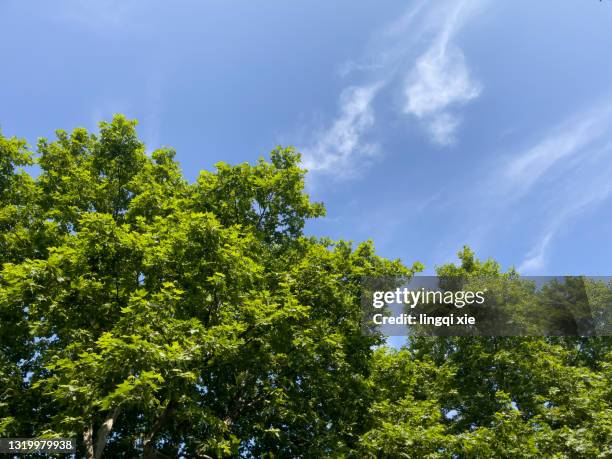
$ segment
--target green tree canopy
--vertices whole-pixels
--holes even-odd
[[[610,336],[583,337],[412,337],[408,345],[398,352],[385,350],[377,356],[371,379],[376,401],[371,407],[370,430],[363,435],[360,444],[364,456],[377,457],[486,458],[492,457],[515,458],[561,457],[574,458],[612,457],[612,352]],[[461,263],[441,266],[437,270],[442,283],[452,287],[455,283],[478,279],[482,289],[482,279],[488,279],[488,287],[499,288],[499,279],[515,279],[518,275],[513,269],[505,274],[494,260],[480,261],[467,246],[458,255]],[[544,298],[554,298],[549,291],[544,291]]]
[[[381,336],[364,332],[360,295],[363,277],[409,277],[423,267],[377,257],[371,241],[360,244],[304,236],[305,221],[324,215],[324,207],[306,196],[299,154],[290,148],[275,148],[267,160],[233,166],[219,162],[214,171],[202,171],[194,184],[186,181],[169,147],[147,154],[132,121],[117,115],[94,135],[79,127],[71,132],[57,131],[55,141],[41,139],[34,154],[24,141],[0,135],[0,437],[66,436],[78,438],[78,457],[535,457],[609,457],[612,431],[610,343],[607,338],[414,338],[402,350],[387,349]],[[468,248],[460,253],[461,264],[440,267],[440,276],[503,275],[495,261],[480,262]],[[24,167],[37,165],[37,175],[26,172]]]
[[[359,245],[304,237],[302,232],[306,219],[323,215],[323,206],[304,195],[304,172],[299,166],[300,156],[291,149],[275,148],[268,161],[232,166],[219,162],[214,172],[203,171],[195,183],[186,183],[170,149],[159,149],[148,156],[135,131],[135,123],[117,115],[110,123],[101,123],[99,135],[84,130],[58,131],[56,141],[40,140],[36,159],[21,140],[1,138],[2,269],[0,290],[2,381],[0,433],[4,436],[65,435],[81,439],[81,453],[90,457],[145,454],[200,456],[259,455],[269,451],[285,457],[309,451],[316,456],[356,443],[367,400],[367,380],[373,345],[380,344],[378,338],[362,334],[358,286],[362,275],[402,275],[410,272],[399,263],[377,257],[370,242]],[[41,172],[35,179],[19,168],[37,162]]]

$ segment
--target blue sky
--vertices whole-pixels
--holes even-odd
[[[611,275],[612,185],[612,2],[585,1],[497,2],[480,0],[423,2],[231,1],[37,1],[1,0],[0,5],[0,123],[4,134],[25,137],[33,145],[39,136],[52,137],[54,128],[94,127],[117,112],[140,120],[139,131],[150,150],[166,144],[175,148],[187,178],[194,179],[200,169],[211,169],[215,161],[252,162],[278,144],[297,146],[310,170],[307,186],[314,199],[326,202],[328,216],[307,226],[308,233],[358,241],[372,238],[383,256],[423,262],[430,274],[436,265],[455,260],[455,253],[467,243],[482,257],[491,257],[526,274],[574,274]]]

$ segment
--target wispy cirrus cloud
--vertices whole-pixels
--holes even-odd
[[[587,212],[594,212],[610,202],[612,193],[612,99],[603,97],[604,102],[599,101],[585,110],[578,111],[552,127],[542,129],[535,133],[527,133],[532,140],[505,148],[505,154],[490,152],[488,161],[484,161],[465,179],[449,185],[439,202],[443,203],[445,219],[454,229],[450,236],[440,240],[434,256],[442,263],[454,261],[457,248],[467,244],[480,253],[486,253],[491,248],[511,243],[516,258],[508,260],[509,264],[514,264],[522,275],[559,274],[551,271],[553,256],[561,250],[560,241],[571,234],[573,224],[580,221]]]
[[[545,259],[547,250],[554,233],[552,230],[545,233],[541,240],[536,245],[525,257],[517,269],[519,273],[527,274],[540,271],[544,268],[546,260]]]
[[[504,176],[506,184],[515,190],[514,196],[520,196],[547,174],[564,171],[554,168],[562,165],[568,166],[572,164],[569,160],[577,155],[584,154],[592,144],[600,140],[612,123],[612,106],[603,106],[573,117],[554,128],[542,139],[533,146],[514,156],[504,165]]]
[[[453,144],[456,140],[455,134],[460,124],[460,119],[455,115],[445,112],[439,112],[428,118],[426,126],[427,130],[429,133],[433,142],[442,145],[448,145]]]
[[[346,88],[340,98],[340,115],[329,128],[322,132],[315,144],[303,151],[305,167],[311,171],[322,171],[335,170],[338,177],[347,177],[355,174],[357,170],[353,165],[354,161],[366,161],[376,155],[379,147],[374,143],[370,143],[364,140],[364,136],[373,125],[375,120],[372,102],[381,87],[380,82],[367,86],[359,86]]]
[[[537,221],[530,223],[535,233],[540,235],[523,258],[518,269],[522,274],[542,274],[547,268],[548,254],[559,231],[567,226],[570,220],[587,209],[598,205],[607,200],[612,194],[612,140],[610,134],[612,126],[612,103],[607,103],[573,116],[552,129],[532,145],[512,155],[489,174],[484,186],[493,200],[495,207],[508,214],[524,205],[528,199],[540,215],[541,228],[537,229]]]
[[[448,43],[447,33],[443,33],[438,41],[417,60],[415,67],[406,80],[404,112],[415,116],[423,122],[433,142],[442,145],[449,145],[456,141],[455,134],[460,124],[460,117],[451,111],[454,108],[467,103],[478,97],[481,92],[481,85],[471,77],[463,52],[455,46]]]
[[[457,3],[446,1],[432,4],[422,1],[413,4],[400,18],[385,26],[373,39],[368,58],[361,62],[351,61],[340,66],[340,74],[347,78],[362,74],[368,83],[351,84],[344,89],[340,96],[340,110],[338,116],[330,122],[329,126],[316,134],[313,141],[302,149],[307,167],[312,171],[331,174],[338,178],[354,177],[380,150],[376,141],[366,139],[377,118],[373,105],[375,98],[385,91],[397,91],[399,82],[400,94],[391,94],[393,100],[400,100],[400,115],[408,115],[423,125],[433,143],[444,146],[455,142],[462,118],[457,111],[460,107],[477,98],[481,94],[482,85],[471,76],[464,54],[455,42],[458,31],[480,10],[481,0],[464,1]],[[381,106],[380,110],[396,108]]]
[[[587,210],[597,207],[608,200],[612,195],[612,182],[610,178],[612,174],[612,143],[608,143],[600,147],[588,148],[575,152],[577,161],[584,162],[580,167],[574,163],[568,167],[568,173],[556,180],[560,181],[549,194],[557,195],[542,202],[547,209],[543,208],[542,213],[549,214],[545,220],[545,227],[540,236],[534,244],[532,249],[525,255],[518,269],[521,274],[541,274],[546,271],[549,253],[555,236],[563,229],[567,228],[571,221]],[[596,158],[590,158],[584,158],[588,155]]]
[[[405,100],[404,112],[415,116],[424,122],[433,142],[442,145],[455,143],[455,134],[460,124],[460,117],[450,110],[472,101],[481,94],[482,85],[471,76],[463,51],[451,41],[472,13],[466,2],[460,2],[455,5],[443,19],[439,30],[429,48],[419,56],[414,67],[406,79],[404,91]]]

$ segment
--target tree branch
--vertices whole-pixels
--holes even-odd
[[[155,437],[162,426],[163,426],[174,411],[176,407],[176,401],[170,400],[161,415],[159,416],[149,432],[145,436],[143,443],[143,457],[146,459],[153,458],[155,457],[154,442]]]

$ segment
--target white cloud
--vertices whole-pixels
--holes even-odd
[[[460,121],[456,116],[445,112],[436,114],[432,117],[427,128],[434,142],[440,145],[449,145],[454,143],[456,139],[455,134],[460,122]]]
[[[525,192],[541,178],[552,170],[559,162],[579,153],[584,153],[586,147],[600,136],[606,124],[611,121],[609,115],[605,116],[599,109],[578,119],[566,122],[552,131],[549,135],[539,142],[535,146],[512,158],[505,168],[505,175],[510,185],[514,188],[516,192]]]
[[[449,13],[432,44],[417,60],[405,81],[404,94],[405,99],[404,112],[413,115],[424,122],[433,142],[443,145],[454,143],[456,131],[460,124],[460,117],[448,111],[473,100],[481,94],[481,84],[472,78],[462,50],[450,41],[466,19],[463,9],[464,2],[458,4],[456,8]]]
[[[612,152],[612,146],[609,144],[599,151],[588,149],[583,154],[598,156],[598,160],[585,166],[582,171],[578,170],[574,173],[574,167],[565,179],[565,182],[554,191],[561,197],[558,203],[552,204],[554,213],[549,224],[549,229],[544,237],[537,246],[540,256],[541,264],[531,266],[525,263],[530,259],[525,260],[521,266],[534,272],[545,267],[545,257],[550,245],[550,239],[560,230],[569,226],[570,220],[576,217],[581,213],[590,208],[594,208],[606,201],[612,196],[612,183],[609,179],[612,175],[612,163],[610,159]]]
[[[453,226],[453,233],[440,242],[439,263],[447,262],[446,254],[467,243],[479,253],[495,250],[507,243],[514,245],[522,239],[526,245],[520,249],[516,248],[512,259],[505,259],[505,263],[516,265],[522,274],[559,274],[549,262],[551,253],[560,250],[563,239],[572,236],[572,225],[588,212],[601,212],[612,196],[612,99],[602,97],[595,106],[577,112],[556,125],[538,132],[525,144],[513,147],[505,156],[493,151],[479,159],[481,165],[462,179],[449,185],[441,200],[445,205],[448,224]]]
[[[480,94],[481,86],[471,78],[463,53],[451,40],[459,29],[473,14],[482,1],[463,1],[456,5],[449,1],[432,4],[422,0],[412,5],[399,19],[387,25],[373,38],[369,53],[371,57],[363,62],[350,61],[340,66],[339,73],[346,78],[356,73],[365,74],[373,84],[352,84],[341,93],[339,115],[331,121],[329,127],[315,134],[314,140],[301,149],[304,155],[306,167],[311,171],[327,173],[342,178],[354,176],[379,152],[376,141],[366,140],[376,118],[372,103],[375,97],[384,89],[394,89],[393,81],[403,77],[405,87],[400,97],[404,100],[402,113],[413,115],[424,124],[434,143],[441,145],[454,144],[461,119],[459,115],[450,111],[476,98]]]
[[[543,269],[545,265],[546,251],[549,245],[553,235],[553,231],[549,231],[544,236],[532,250],[528,253],[523,261],[518,268],[518,272],[524,275],[536,272],[538,272]]]
[[[404,36],[407,30],[414,28],[415,22],[419,14],[421,14],[427,4],[427,0],[421,0],[416,2],[409,8],[396,20],[387,25],[384,29],[382,35],[393,38],[399,36]]]
[[[378,149],[376,144],[367,142],[364,137],[368,130],[373,126],[375,119],[371,103],[383,84],[376,83],[371,85],[351,87],[344,90],[340,98],[340,114],[330,127],[322,132],[314,145],[308,148],[303,149],[304,163],[306,168],[312,171],[325,171],[330,172],[339,177],[345,177],[353,175],[359,170],[359,165],[376,155]]]
[[[405,90],[406,101],[404,109],[406,113],[410,113],[420,118],[442,113],[450,106],[469,102],[479,96],[481,90],[479,84],[471,80],[463,54],[458,48],[451,48],[434,46],[417,60],[416,66],[409,76]]]
[[[480,192],[494,198],[488,205],[494,205],[501,215],[518,214],[526,199],[539,211],[539,219],[525,223],[537,231],[538,222],[544,223],[543,236],[524,257],[517,270],[523,274],[541,273],[546,266],[547,255],[551,248],[553,239],[560,230],[567,227],[571,219],[590,207],[597,206],[612,196],[612,160],[612,145],[609,134],[612,123],[612,103],[583,112],[558,125],[532,146],[514,155],[491,172]]]

